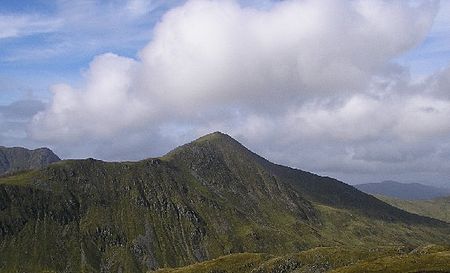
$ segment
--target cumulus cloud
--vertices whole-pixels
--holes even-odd
[[[63,84],[52,86],[53,100],[45,110],[35,115],[29,129],[32,138],[44,141],[81,147],[84,153],[109,159],[128,159],[142,156],[142,150],[151,154],[176,143],[181,143],[208,131],[223,130],[237,137],[252,148],[273,159],[295,166],[323,172],[375,172],[381,170],[393,172],[396,166],[403,170],[419,166],[425,158],[437,161],[450,141],[446,136],[450,130],[450,103],[443,94],[448,86],[448,73],[442,72],[417,83],[410,79],[407,68],[396,65],[391,61],[420,43],[429,31],[438,8],[436,1],[422,1],[412,4],[406,1],[280,1],[268,6],[255,8],[232,1],[191,1],[166,13],[153,30],[153,38],[140,52],[136,60],[108,53],[96,57],[84,74],[85,82],[79,89]],[[132,1],[129,9],[141,5],[140,1]],[[120,154],[109,147],[121,146]]]
[[[227,102],[235,100],[253,100],[256,96],[260,97],[259,103],[276,99],[284,100],[318,95],[317,93],[333,94],[337,92],[354,92],[364,87],[371,75],[383,68],[389,60],[415,45],[422,39],[431,25],[435,7],[429,3],[419,8],[412,8],[401,2],[390,4],[382,2],[375,4],[369,1],[342,3],[338,1],[286,1],[278,4],[268,11],[241,8],[235,2],[190,2],[184,6],[169,12],[155,29],[154,40],[140,53],[147,81],[142,84],[148,92],[157,93],[164,89],[164,98],[170,97],[170,101],[187,100],[194,103],[201,100]]]
[[[67,85],[63,84],[53,86],[52,90],[54,94],[52,104],[43,112],[38,113],[34,118],[37,128],[34,132],[35,138],[61,138],[66,140],[77,139],[88,134],[99,136],[110,136],[120,128],[128,127],[139,118],[142,106],[140,102],[128,92],[134,78],[136,62],[131,59],[117,56],[112,54],[105,54],[95,58],[86,74],[86,84],[82,90],[77,90]]]

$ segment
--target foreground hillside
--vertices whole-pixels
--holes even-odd
[[[250,253],[234,254],[222,257],[209,261],[180,268],[170,269],[162,269],[155,272],[157,273],[208,273],[212,272],[229,273],[308,273],[312,272],[319,273],[323,272],[336,273],[354,273],[369,272],[398,273],[418,272],[425,273],[450,272],[450,248],[433,245],[429,245],[421,248],[411,249],[404,247],[382,247],[366,249],[359,249],[340,247],[322,247],[283,256],[277,256],[265,254]]]
[[[144,272],[160,268],[181,266],[212,259],[232,253],[260,253],[261,259],[269,257],[283,257],[288,253],[308,253],[303,251],[317,247],[333,247],[356,250],[348,255],[353,260],[364,254],[363,250],[385,246],[397,248],[410,247],[431,243],[450,244],[450,226],[441,221],[408,213],[383,202],[339,181],[271,163],[251,152],[229,136],[215,132],[178,148],[163,157],[134,162],[110,163],[91,159],[62,161],[42,169],[0,177],[0,272]]]
[[[450,196],[448,197],[437,198],[430,200],[403,200],[381,196],[376,196],[381,200],[394,206],[402,209],[406,211],[420,215],[426,216],[441,220],[450,223]]]
[[[0,175],[7,173],[20,171],[34,169],[38,169],[47,166],[52,163],[60,160],[60,158],[56,155],[48,148],[41,148],[33,150],[29,150],[24,148],[19,147],[15,147],[11,148],[0,146]]]

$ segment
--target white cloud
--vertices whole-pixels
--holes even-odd
[[[154,39],[141,53],[146,75],[149,79],[144,87],[157,93],[159,89],[169,90],[164,96],[172,96],[172,100],[190,101],[207,100],[231,101],[235,99],[252,99],[256,96],[273,98],[282,97],[314,96],[318,93],[333,93],[359,90],[366,84],[371,75],[384,66],[386,62],[417,43],[425,35],[431,24],[435,10],[433,6],[425,6],[420,9],[408,9],[405,4],[376,6],[376,12],[368,12],[372,5],[370,1],[357,2],[353,4],[336,1],[286,1],[278,4],[269,11],[242,9],[233,2],[194,2],[169,12],[155,30]],[[160,87],[154,85],[155,82],[168,85]]]
[[[130,90],[133,82],[137,64],[134,60],[112,54],[105,54],[95,58],[85,76],[86,84],[82,90],[76,90],[69,86],[62,84],[53,86],[52,90],[54,94],[52,104],[47,110],[36,115],[34,121],[40,129],[34,131],[36,138],[47,138],[51,133],[54,138],[69,140],[74,139],[78,140],[86,135],[94,135],[100,137],[109,137],[119,129],[131,126],[140,116],[145,109],[139,100]]]
[[[292,165],[328,172],[356,172],[394,171],[394,165],[400,170],[417,167],[426,159],[435,163],[449,141],[446,136],[450,130],[450,102],[430,89],[438,85],[446,86],[446,74],[436,75],[418,83],[411,81],[406,68],[393,65],[391,61],[421,42],[430,29],[438,7],[436,1],[423,1],[418,5],[411,5],[405,1],[283,1],[264,8],[244,7],[233,1],[189,1],[189,2],[168,12],[155,27],[152,40],[142,50],[136,60],[111,54],[100,55],[94,59],[85,74],[85,85],[79,89],[64,85],[53,86],[54,96],[49,108],[35,116],[30,128],[32,138],[66,145],[70,141],[74,151],[78,145],[92,148],[76,155],[92,152],[104,158],[127,159],[142,155],[144,145],[149,154],[176,143],[181,143],[208,131],[223,130],[239,138],[258,151],[273,158]],[[119,145],[124,153],[119,155],[109,147]],[[139,2],[128,4],[139,6]]]

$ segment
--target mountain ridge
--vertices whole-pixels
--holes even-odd
[[[159,158],[150,158],[135,162],[106,162],[92,159],[59,161],[44,168],[0,178],[0,258],[0,272],[39,272],[47,270],[57,272],[143,272],[160,268],[186,265],[234,253],[254,252],[281,255],[323,246],[348,246],[369,247],[381,244],[396,245],[450,242],[450,225],[440,221],[408,213],[390,206],[339,181],[271,163],[246,148],[228,135],[216,132],[179,147]],[[358,203],[368,201],[364,206]]]
[[[258,163],[272,171],[272,174],[281,177],[289,182],[291,186],[298,189],[302,194],[307,194],[309,198],[326,205],[337,205],[338,202],[344,208],[354,207],[357,204],[363,204],[368,202],[375,203],[375,206],[381,206],[386,210],[393,212],[400,212],[397,208],[380,201],[371,195],[360,192],[354,187],[336,179],[330,177],[322,176],[306,171],[273,163],[251,151],[236,140],[230,136],[221,132],[214,132],[201,137],[187,144],[181,146],[173,150],[161,158],[174,156],[174,154],[182,152],[185,149],[192,149],[193,146],[201,144],[205,142],[210,142],[222,149],[224,144],[232,146],[235,149],[234,152],[239,151],[239,154],[244,158],[256,160]],[[353,197],[353,199],[349,198],[350,200],[333,195],[333,191],[335,191],[336,187],[348,197]],[[358,208],[366,211],[371,209],[371,206]],[[292,180],[292,176],[297,177]]]

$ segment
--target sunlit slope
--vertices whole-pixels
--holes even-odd
[[[450,197],[445,197],[428,200],[403,200],[382,196],[376,196],[381,200],[394,206],[402,209],[406,211],[420,215],[426,216],[445,221],[450,223]]]
[[[158,270],[157,273],[208,273],[212,272],[231,273],[308,273],[312,272],[321,273],[344,273],[381,272],[385,273],[396,272],[402,273],[413,272],[431,273],[434,272],[450,272],[450,248],[435,246],[428,246],[416,249],[392,247],[363,248],[359,249],[340,247],[322,247],[283,256],[277,256],[253,253],[233,254],[209,261],[179,268]]]

